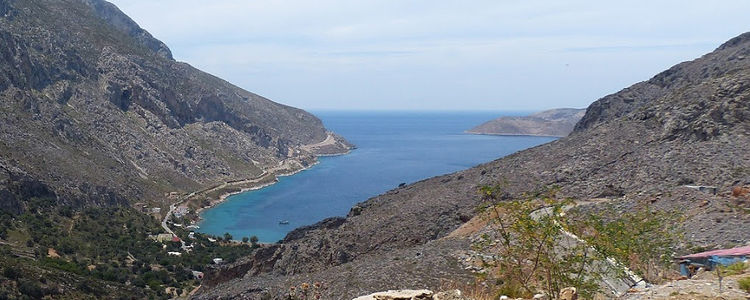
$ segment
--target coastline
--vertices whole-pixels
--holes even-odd
[[[566,136],[555,135],[535,134],[510,133],[485,133],[479,132],[465,131],[463,132],[467,134],[480,135],[501,136],[520,136],[541,137],[552,137],[561,138]]]
[[[201,222],[203,220],[201,213],[205,210],[210,209],[226,201],[230,196],[250,191],[258,190],[272,185],[279,181],[278,177],[282,177],[291,176],[308,169],[320,163],[316,158],[316,161],[308,166],[304,167],[284,173],[268,173],[268,171],[263,171],[267,173],[257,178],[259,180],[269,175],[274,176],[273,180],[269,182],[262,183],[258,185],[248,186],[244,187],[239,190],[230,192],[223,193],[217,198],[209,200],[209,206],[200,207],[194,211],[198,216],[196,224]],[[237,182],[232,185],[242,185],[241,181]],[[300,165],[302,164],[298,161],[295,161]]]
[[[325,154],[319,154],[315,156],[318,157],[330,157],[341,156],[345,155],[350,154],[352,150],[357,149],[355,148],[351,148],[346,151],[341,153]],[[318,163],[317,159],[316,161],[313,165]]]
[[[226,201],[230,196],[250,191],[258,190],[272,185],[279,182],[279,177],[291,176],[303,171],[307,170],[321,163],[317,158],[347,155],[357,147],[346,145],[345,151],[337,153],[332,153],[314,154],[315,160],[310,164],[304,167],[303,162],[300,158],[291,158],[284,160],[280,166],[270,168],[254,179],[248,179],[229,181],[201,191],[200,193],[208,193],[213,190],[248,184],[252,184],[236,190],[224,193],[219,196],[209,200],[209,206],[198,207],[195,211],[197,218],[193,224],[199,224],[203,220],[201,213],[206,210],[214,207]],[[322,143],[312,144],[316,146],[324,143],[330,145],[330,140],[337,141],[329,132],[329,136]],[[192,193],[182,202],[187,202],[199,193]],[[266,176],[274,176],[273,180],[266,182],[262,182]],[[310,149],[308,144],[301,149]],[[261,183],[253,186],[252,183]]]

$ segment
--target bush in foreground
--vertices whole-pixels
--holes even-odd
[[[745,292],[750,293],[750,277],[744,277],[746,278],[739,279],[738,282],[740,289],[744,290]]]

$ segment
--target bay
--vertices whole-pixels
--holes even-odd
[[[490,119],[505,115],[524,115],[524,112],[363,112],[340,111],[336,112],[315,112],[328,129],[340,134],[356,145],[357,149],[346,155],[320,158],[318,164],[309,169],[291,176],[281,177],[278,183],[262,189],[229,196],[226,201],[203,212],[199,232],[222,236],[226,231],[236,239],[256,235],[261,242],[275,242],[281,239],[294,228],[315,223],[325,218],[335,216],[345,216],[353,205],[394,188],[401,183],[412,183],[423,179],[464,169],[531,147],[554,140],[550,137],[470,135],[462,132]],[[279,220],[287,220],[290,224],[280,224]]]

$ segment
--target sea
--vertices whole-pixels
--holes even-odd
[[[379,112],[319,111],[313,113],[323,121],[325,126],[355,144],[357,148],[346,155],[319,158],[319,163],[308,169],[290,176],[280,177],[277,183],[267,187],[230,196],[223,202],[202,212],[199,232],[220,236],[228,232],[237,240],[243,237],[257,236],[261,242],[278,242],[290,231],[301,226],[310,225],[329,217],[345,216],[353,205],[397,187],[402,183],[408,184],[431,177],[461,170],[508,155],[521,150],[552,141],[553,137],[475,135],[463,133],[468,129],[499,116],[526,115],[530,112]]]

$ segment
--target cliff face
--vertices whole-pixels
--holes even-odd
[[[0,141],[0,196],[5,206],[21,201],[31,193],[53,193],[61,203],[80,204],[105,204],[125,203],[131,200],[158,200],[167,191],[189,191],[218,182],[254,176],[286,159],[295,159],[307,164],[314,160],[315,153],[300,146],[325,141],[328,135],[320,120],[307,112],[270,101],[173,59],[170,50],[111,4],[101,0],[0,0]]]
[[[646,105],[678,90],[703,82],[711,78],[720,78],[731,75],[746,66],[748,53],[741,47],[750,41],[750,33],[745,33],[726,42],[713,52],[693,61],[678,64],[646,81],[638,83],[619,92],[602,98],[594,102],[587,108],[586,113],[580,122],[576,124],[575,131],[582,131],[600,123],[615,120],[641,108]]]
[[[539,112],[528,116],[516,117],[502,117],[486,122],[467,131],[467,133],[497,135],[522,135],[545,136],[552,136],[561,137],[566,136],[571,132],[578,121],[584,116],[585,109],[560,108]]]
[[[273,294],[288,289],[288,285],[312,279],[332,284],[329,291],[331,299],[342,299],[386,289],[416,287],[439,288],[443,280],[472,280],[462,263],[461,251],[469,249],[471,239],[447,235],[472,217],[481,200],[478,191],[481,186],[503,183],[506,199],[554,185],[560,186],[561,196],[584,200],[597,197],[604,197],[620,203],[619,208],[625,211],[637,203],[645,203],[661,209],[677,210],[687,213],[687,221],[681,225],[685,232],[685,243],[706,246],[741,244],[750,242],[750,216],[738,209],[730,196],[711,195],[684,188],[686,184],[713,185],[726,193],[732,186],[750,183],[750,38],[750,34],[743,34],[701,58],[680,64],[646,81],[604,98],[592,104],[571,135],[464,171],[432,178],[385,193],[357,205],[345,219],[328,220],[317,225],[293,232],[281,243],[252,255],[232,268],[241,271],[233,280],[211,283],[219,286],[203,290],[203,297],[230,296],[257,297],[263,289]],[[708,222],[694,220],[720,220]]]

